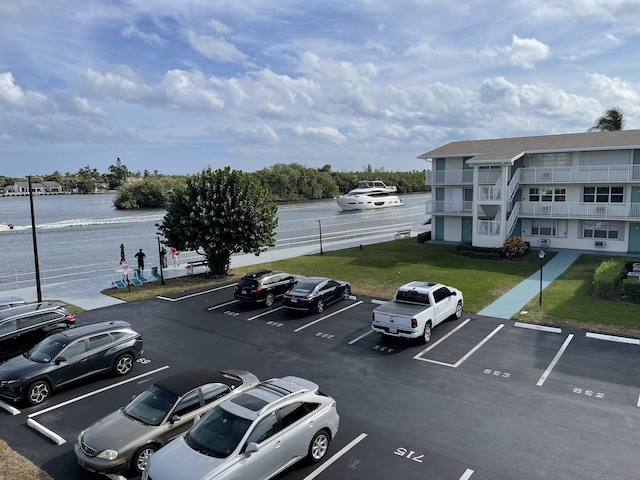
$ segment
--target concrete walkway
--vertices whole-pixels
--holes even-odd
[[[509,319],[518,312],[533,298],[539,295],[540,291],[540,269],[536,272],[479,312],[477,313],[480,315]],[[554,257],[543,266],[542,271],[542,289],[546,288],[549,284],[565,271],[578,257],[582,253],[577,251],[558,251]]]

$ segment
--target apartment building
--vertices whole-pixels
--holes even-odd
[[[452,142],[417,157],[431,162],[432,200],[426,209],[432,216],[432,238],[436,240],[471,243],[476,246],[500,247],[508,236],[520,236],[535,248],[574,249],[628,253],[640,253],[640,129],[527,137],[460,141]]]

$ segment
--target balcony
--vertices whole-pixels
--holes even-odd
[[[522,201],[519,206],[519,217],[548,218],[584,219],[617,220],[640,220],[640,203],[634,203],[629,204],[621,203],[593,203],[571,202],[532,202]]]
[[[473,201],[439,201],[433,200],[427,203],[426,213],[429,214],[458,215],[471,216],[473,209]]]
[[[519,169],[520,173],[519,184],[530,184],[541,183],[545,184],[564,183],[636,183],[640,182],[640,165],[601,165],[599,166],[547,167],[531,168],[523,168]]]
[[[462,169],[458,170],[437,170],[433,172],[433,181],[434,185],[444,185],[473,184],[473,178],[474,170],[468,169]],[[500,177],[502,171],[495,169],[478,169],[478,184],[495,184]]]

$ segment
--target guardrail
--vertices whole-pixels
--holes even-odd
[[[40,282],[42,286],[55,284],[80,279],[114,277],[119,264],[110,262],[93,264],[81,265],[56,269],[40,270]],[[389,234],[391,241],[398,230],[412,227],[414,223],[402,223],[381,227],[371,227],[362,229],[338,232],[322,232],[322,244],[327,244],[375,236],[383,236]],[[30,287],[35,284],[35,272],[0,276],[0,291],[4,291]],[[267,250],[273,250],[320,245],[320,234],[277,240],[275,246]],[[189,261],[201,261],[204,257],[194,252],[180,252],[180,263],[186,265]],[[146,262],[149,270],[155,265]],[[135,263],[129,267],[135,270]]]

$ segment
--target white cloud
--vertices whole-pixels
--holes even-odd
[[[24,108],[31,110],[41,110],[47,106],[49,102],[46,96],[40,93],[31,91],[24,92],[15,82],[14,75],[10,72],[0,73],[0,101],[9,106]]]
[[[192,32],[188,32],[186,36],[188,42],[194,50],[206,58],[222,62],[233,63],[237,63],[242,62],[248,59],[247,55],[238,50],[235,46],[224,39],[213,37]]]
[[[141,31],[134,25],[128,25],[121,32],[124,38],[137,38],[150,45],[163,46],[165,42],[158,34],[154,33],[145,33]]]
[[[348,140],[345,136],[339,132],[336,128],[327,126],[321,127],[304,127],[297,125],[293,130],[296,135],[303,137],[312,138],[319,141],[326,141],[338,145],[343,144]]]
[[[276,132],[272,128],[267,125],[260,125],[250,128],[233,126],[228,128],[226,131],[235,138],[243,142],[263,143],[274,144],[278,142],[279,138]]]
[[[485,48],[480,53],[481,57],[491,58],[503,63],[507,63],[527,70],[536,68],[536,63],[550,58],[551,54],[550,47],[539,41],[533,38],[520,39],[517,35],[513,35],[511,45],[507,47],[491,48]]]

